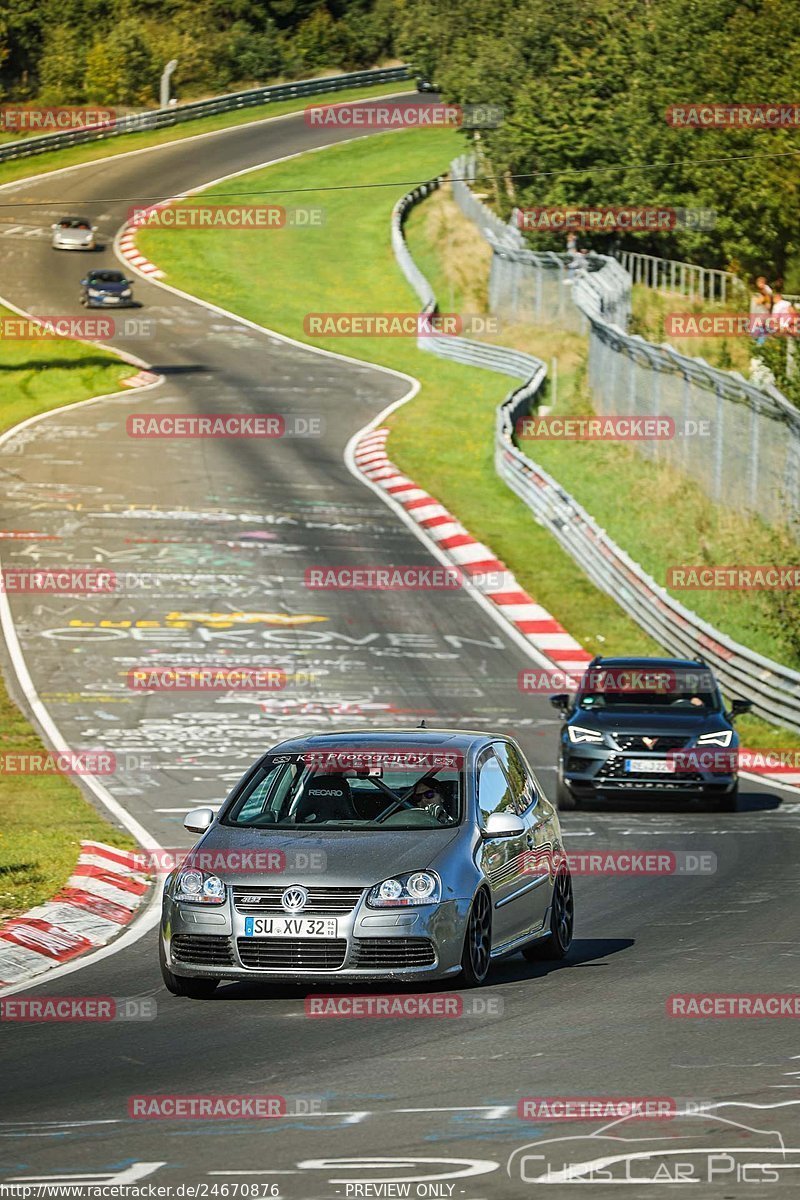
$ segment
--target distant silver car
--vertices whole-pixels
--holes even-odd
[[[232,791],[216,816],[211,808],[196,808],[184,818],[187,830],[205,834],[165,883],[159,950],[162,976],[171,993],[199,998],[211,995],[220,981],[340,979],[418,981],[458,975],[467,987],[482,984],[494,959],[520,951],[528,958],[562,959],[570,949],[573,927],[573,893],[558,817],[518,746],[509,737],[427,729],[329,734],[285,741],[263,756]]]
[[[81,250],[92,251],[96,249],[96,228],[87,217],[67,216],[52,224],[52,245],[53,249],[70,250]]]

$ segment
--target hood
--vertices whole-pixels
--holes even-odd
[[[729,723],[723,713],[698,713],[683,708],[674,710],[664,709],[641,711],[579,709],[570,719],[569,723],[582,725],[602,731],[638,734],[652,734],[693,736],[705,731],[729,727]]]
[[[91,240],[93,236],[93,231],[88,229],[65,228],[56,230],[56,235],[60,240],[78,243]]]
[[[398,873],[430,868],[462,830],[464,826],[392,831],[331,831],[321,835],[318,831],[282,833],[276,830],[237,828],[215,824],[194,848],[206,852],[278,851],[285,855],[286,867],[284,871],[262,872],[231,869],[221,865],[217,873],[224,882],[234,885],[287,885],[299,882],[309,886],[370,886]],[[303,869],[303,863],[314,864]]]

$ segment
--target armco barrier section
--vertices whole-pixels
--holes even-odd
[[[109,125],[93,126],[22,139],[0,146],[0,162],[15,160],[74,145],[111,138],[125,134],[168,127],[206,116],[260,106],[275,102],[385,82],[401,81],[409,78],[409,67],[402,66],[346,73],[329,77],[261,87],[190,103],[121,117]]]
[[[509,395],[496,411],[495,462],[498,474],[529,507],[538,522],[550,532],[598,588],[607,593],[661,645],[676,656],[704,660],[713,668],[727,697],[751,699],[756,714],[800,732],[800,673],[766,658],[728,638],[674,599],[614,542],[590,515],[546,472],[519,450],[513,439],[516,422],[529,412],[546,378],[545,364],[532,356],[460,338],[442,337],[419,337],[420,348],[469,365],[478,365],[527,379],[525,383]],[[392,218],[392,244],[399,266],[419,297],[426,315],[436,312],[436,298],[431,285],[413,261],[403,235],[403,221],[412,207],[441,186],[441,178],[415,188],[396,204]],[[579,300],[590,323],[604,324],[598,315],[600,304],[597,293],[590,290]],[[487,221],[480,226],[497,236],[497,228]],[[460,164],[453,164],[453,172],[461,177]]]

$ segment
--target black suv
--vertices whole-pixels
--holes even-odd
[[[588,665],[574,698],[565,694],[553,695],[550,702],[564,714],[558,772],[558,805],[563,810],[573,809],[584,800],[600,800],[648,794],[715,798],[722,809],[736,810],[738,797],[738,737],[732,719],[753,707],[749,700],[734,700],[727,711],[711,669],[703,661],[647,658],[597,658]]]

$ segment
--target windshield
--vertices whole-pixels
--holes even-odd
[[[109,270],[97,271],[90,273],[89,280],[94,283],[121,283],[125,282],[125,278],[121,272]]]
[[[703,712],[720,711],[722,704],[712,673],[704,668],[612,667],[602,669],[595,667],[584,676],[576,704],[585,709],[652,708]]]
[[[371,750],[358,758],[358,765],[352,767],[353,752],[343,755],[339,749],[299,754],[270,756],[249,781],[244,790],[221,816],[221,824],[259,828],[309,829],[319,827],[357,830],[431,828],[456,825],[461,820],[463,788],[460,755],[426,751],[421,756]]]
[[[90,222],[88,220],[80,218],[65,218],[59,222],[60,228],[67,229],[87,230],[91,228]]]

